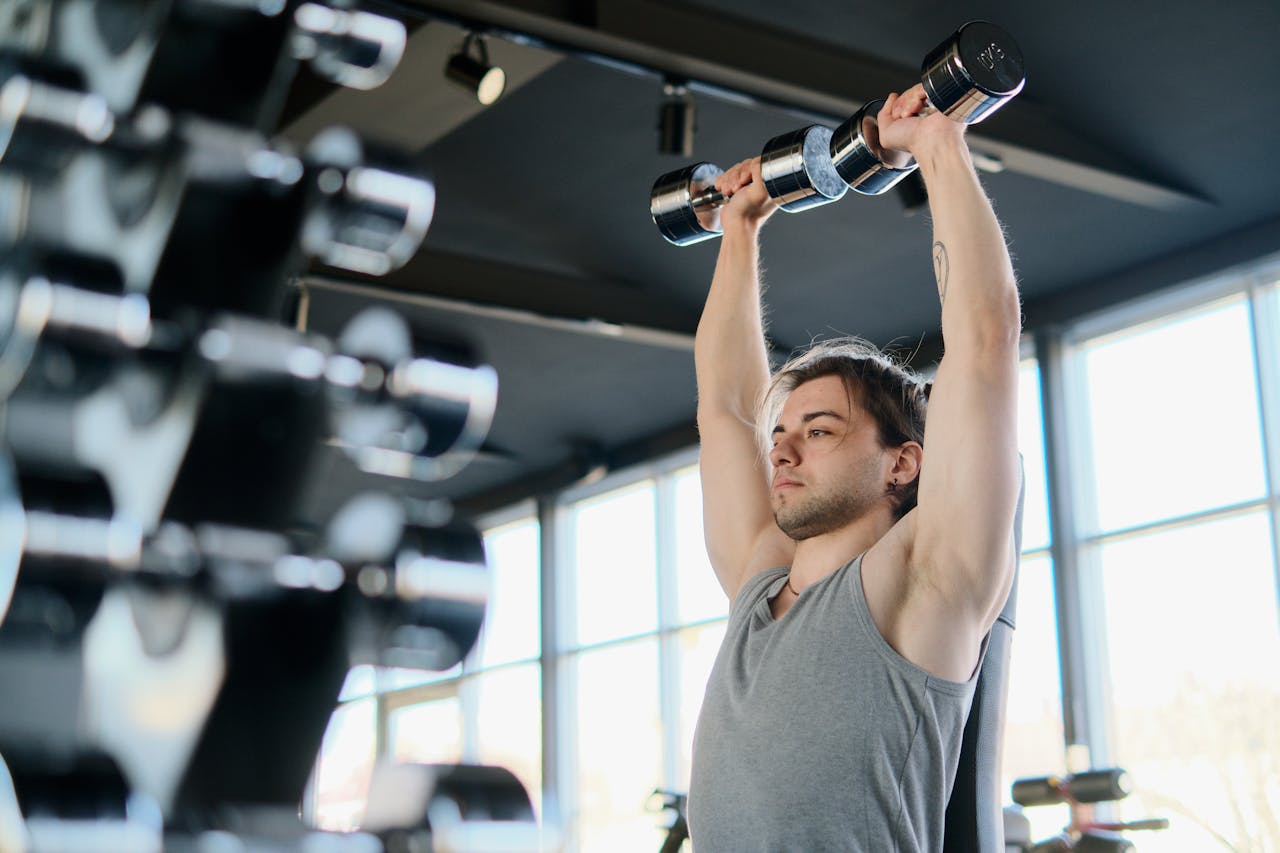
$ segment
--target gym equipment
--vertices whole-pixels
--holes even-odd
[[[1015,41],[1003,29],[984,21],[974,21],[965,24],[926,56],[922,66],[922,81],[928,101],[921,115],[939,112],[967,125],[983,121],[1020,92],[1025,83],[1023,56]],[[832,133],[830,156],[834,167],[851,189],[865,195],[883,194],[918,167],[909,153],[885,149],[879,144],[877,115],[884,104],[883,98],[869,102]]]
[[[761,152],[761,171],[767,191],[785,211],[796,212],[838,200],[848,189],[830,161],[831,130],[818,125],[812,125],[774,137],[767,142]],[[650,191],[650,208],[653,221],[665,239],[679,247],[720,236],[719,209],[728,199],[714,188],[714,180],[724,171],[711,163],[698,163],[660,176]]]
[[[687,794],[678,792],[656,789],[648,800],[651,806],[655,798],[660,798],[660,809],[664,812],[669,812],[670,825],[665,827],[666,835],[660,848],[660,853],[680,853],[689,835],[687,819]]]
[[[382,839],[388,851],[451,850],[513,851],[533,853],[559,847],[554,831],[537,826],[527,793],[511,771],[495,766],[397,763],[376,765],[370,787],[367,812],[361,827]]]
[[[408,157],[367,144],[347,128],[329,128],[316,136],[301,155],[253,130],[227,127],[193,115],[176,116],[158,105],[148,105],[125,117],[111,112],[101,97],[54,85],[26,73],[20,63],[0,61],[0,169],[20,186],[0,202],[0,219],[13,224],[0,231],[0,249],[29,245],[112,263],[128,292],[149,292],[155,312],[162,316],[188,305],[277,317],[285,295],[281,283],[303,256],[367,275],[382,275],[404,264],[419,248],[434,218],[435,185]],[[206,239],[210,222],[222,222],[237,251],[224,251],[220,242]]]
[[[212,808],[223,802],[297,801],[314,761],[314,750],[347,669],[362,662],[445,670],[461,660],[478,639],[489,587],[481,538],[474,528],[454,522],[438,527],[415,522],[404,503],[379,492],[355,497],[329,523],[325,537],[309,546],[281,533],[222,525],[163,522],[152,535],[114,519],[24,509],[0,456],[0,505],[9,519],[17,502],[17,535],[4,538],[5,598],[14,604],[8,615],[0,609],[0,684],[40,669],[39,684],[12,696],[0,721],[0,749],[25,772],[48,761],[43,751],[23,752],[23,743],[77,743],[114,752],[135,787],[169,815]],[[183,677],[184,688],[196,698],[166,702],[170,709],[160,728],[135,694],[171,690],[162,678],[177,661],[205,663]],[[76,710],[89,703],[96,709],[98,724],[86,732]],[[49,713],[49,685],[58,688],[66,713]],[[278,714],[260,707],[267,682]],[[184,730],[183,745],[165,744],[174,729]],[[255,743],[252,756],[235,745]],[[286,670],[308,676],[281,679]]]
[[[160,102],[210,119],[251,126],[264,133],[273,130],[298,61],[306,61],[314,72],[338,85],[359,89],[373,89],[389,78],[402,57],[408,35],[401,21],[350,7],[340,0],[332,4],[291,0],[248,2],[244,0],[142,0],[128,4],[83,0],[19,0],[22,27],[0,28],[0,49],[16,50],[71,69],[116,113],[128,113],[143,104]],[[208,85],[207,68],[223,69],[217,85]]]
[[[1015,780],[1011,789],[1011,796],[1016,805],[1005,809],[1005,825],[1018,827],[1016,849],[1028,853],[1127,853],[1136,849],[1135,845],[1120,833],[1130,831],[1168,829],[1168,819],[1149,819],[1119,822],[1099,821],[1095,819],[1095,804],[1123,799],[1133,791],[1128,774],[1121,768],[1105,768],[1060,776],[1032,777]],[[1022,813],[1021,807],[1032,807],[1068,803],[1071,813],[1071,822],[1059,835],[1037,842],[1030,841],[1030,823]],[[1009,839],[1012,847],[1014,842],[1012,833]]]
[[[406,838],[417,850],[545,849],[521,785],[503,770],[440,771],[433,791],[419,790],[427,819],[398,824],[407,834],[321,833],[304,826],[298,809],[343,683],[353,664],[447,670],[462,660],[478,639],[490,588],[481,536],[439,496],[434,482],[459,471],[486,435],[496,406],[497,378],[465,341],[425,335],[385,308],[360,311],[333,338],[281,325],[281,304],[309,262],[378,276],[405,263],[421,244],[434,214],[435,189],[413,153],[377,148],[342,127],[321,132],[302,151],[271,137],[299,60],[338,84],[367,89],[387,78],[404,48],[403,25],[356,8],[358,0],[15,0],[0,7],[0,696],[0,849],[387,852]],[[394,496],[364,471],[417,479]],[[310,505],[308,487],[340,508]]]
[[[1011,796],[1014,802],[1025,807],[1057,804],[1065,802],[1092,803],[1122,799],[1132,791],[1128,774],[1120,768],[1101,769],[1059,777],[1054,776],[1018,779],[1012,785]]]
[[[24,280],[0,268],[0,400],[10,398],[1,420],[9,447],[21,460],[66,471],[97,470],[114,497],[117,510],[147,526],[165,514],[231,523],[287,524],[295,501],[285,489],[310,462],[317,447],[304,437],[333,438],[361,467],[379,474],[422,480],[441,480],[464,467],[486,436],[496,407],[497,374],[460,345],[415,345],[405,320],[387,309],[370,308],[352,318],[338,343],[250,318],[222,314],[198,331],[151,318],[147,299],[139,294],[111,295],[33,277]],[[84,377],[77,393],[23,384],[44,343],[51,343],[65,374]],[[268,475],[271,484],[252,501],[238,495],[240,478]],[[260,426],[274,416],[285,430],[264,436]],[[44,426],[53,415],[70,428],[52,432]],[[238,417],[246,405],[259,414],[257,422]],[[232,440],[240,450],[230,461],[223,448]]]
[[[885,99],[869,102],[834,131],[815,125],[770,139],[761,153],[762,174],[769,194],[780,202],[783,210],[794,212],[838,200],[848,188],[865,195],[881,195],[918,167],[910,154],[881,148],[876,117]],[[983,20],[966,23],[925,57],[921,78],[929,101],[921,115],[938,110],[955,120],[970,124],[983,121],[1022,90],[1025,80],[1023,57],[1015,41],[1004,30]],[[718,209],[728,200],[713,187],[722,170],[705,161],[659,176],[650,193],[650,213],[663,238],[682,247],[716,237],[721,233]]]

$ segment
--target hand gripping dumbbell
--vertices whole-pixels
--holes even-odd
[[[971,125],[982,121],[1021,91],[1025,82],[1022,52],[1010,35],[1001,28],[985,21],[973,21],[965,24],[926,56],[922,66],[922,81],[928,101],[920,116],[941,112],[956,121]],[[906,152],[884,149],[879,142],[877,115],[886,100],[881,98],[869,102],[832,133],[830,155],[834,168],[851,189],[864,195],[878,195],[888,190],[917,168],[917,162]]]
[[[766,143],[761,154],[761,170],[766,189],[785,211],[796,212],[839,199],[848,190],[845,182],[835,170],[830,158],[831,129],[817,125],[812,125],[773,138]],[[714,188],[714,181],[724,170],[704,161],[660,176],[651,189],[650,200],[651,215],[663,237],[675,245],[684,246],[719,236],[721,232],[719,209],[729,200]]]

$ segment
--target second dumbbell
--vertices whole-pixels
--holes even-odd
[[[832,130],[818,125],[812,125],[773,138],[766,143],[761,154],[761,170],[767,192],[787,211],[794,212],[834,201],[843,196],[848,187],[833,166],[829,153]],[[714,182],[723,170],[705,161],[660,176],[651,189],[651,215],[662,236],[674,245],[685,246],[721,235],[720,209],[729,199],[715,189]]]

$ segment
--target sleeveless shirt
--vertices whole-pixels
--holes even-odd
[[[688,819],[695,853],[874,851],[941,851],[945,809],[954,780],[962,735],[981,664],[966,683],[937,678],[906,660],[885,641],[872,620],[863,592],[860,557],[806,589],[781,619],[773,619],[769,603],[786,582],[787,568],[767,570],[748,581],[732,605],[726,635],[711,673],[695,731]]]

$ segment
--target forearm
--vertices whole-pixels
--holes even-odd
[[[750,420],[769,375],[760,293],[758,225],[727,222],[721,241],[716,268],[695,337],[695,362],[698,390],[699,419],[728,414],[742,420]]]
[[[962,138],[957,136],[933,141],[916,154],[928,190],[934,230],[933,264],[942,310],[943,335],[948,351],[970,347],[981,350],[1016,348],[1020,329],[1020,307],[1012,265],[1002,231],[990,203],[982,189]]]

